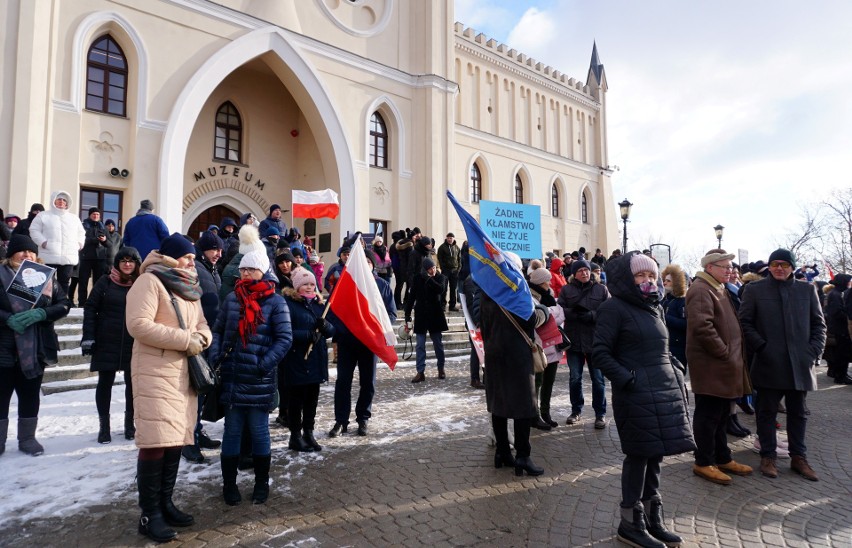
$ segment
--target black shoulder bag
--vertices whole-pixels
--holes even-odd
[[[217,383],[212,369],[202,355],[187,356],[190,379],[191,384],[199,395],[205,395],[213,391]],[[172,304],[176,313],[179,325],[183,329],[187,329],[175,298],[172,292],[167,288]]]

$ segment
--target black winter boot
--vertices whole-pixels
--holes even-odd
[[[255,469],[255,482],[252,497],[252,504],[262,504],[267,501],[269,493],[269,474],[271,462],[271,455],[260,456],[254,455]]]
[[[318,444],[317,440],[315,438],[312,430],[304,430],[303,439],[306,444],[313,448],[313,450],[318,452],[322,450],[322,446]]]
[[[226,503],[230,506],[234,506],[240,503],[242,499],[236,481],[238,470],[238,464],[240,459],[240,455],[227,456],[221,455],[221,465],[223,480],[223,496]]]
[[[665,548],[665,545],[649,535],[646,528],[644,510],[641,502],[637,502],[632,508],[621,508],[621,522],[618,528],[617,534],[617,538],[628,545],[640,548]]]
[[[643,502],[645,510],[645,521],[647,530],[653,537],[662,542],[669,547],[677,547],[681,545],[682,538],[668,531],[665,526],[663,508],[661,497],[657,496]]]
[[[136,431],[134,423],[133,413],[131,410],[129,413],[125,411],[124,420],[124,436],[126,440],[131,440],[135,439],[135,435]]]
[[[294,450],[300,452],[314,452],[315,450],[312,446],[305,442],[299,431],[291,430],[290,439],[288,445],[289,449]]]
[[[166,451],[163,463],[163,470],[161,494],[161,509],[164,519],[169,525],[179,527],[186,527],[191,525],[195,522],[193,516],[185,513],[178,509],[174,504],[172,498],[180,463],[181,451]]]
[[[139,521],[138,530],[140,534],[145,535],[156,542],[166,542],[175,538],[178,534],[168,527],[165,521],[160,507],[163,471],[163,459],[156,460],[137,460],[137,483],[139,494],[139,505],[142,510],[142,515]]]
[[[8,430],[9,418],[0,420],[0,456],[5,452],[5,448]]]
[[[18,418],[18,442],[19,450],[32,456],[41,456],[44,452],[44,448],[35,438],[35,433],[37,428],[38,420],[37,416],[30,418]]]
[[[99,431],[97,439],[98,443],[103,444],[107,444],[111,443],[110,424],[110,415],[100,415],[99,418]]]

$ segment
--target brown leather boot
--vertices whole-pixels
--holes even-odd
[[[760,470],[761,474],[767,477],[772,478],[778,478],[778,471],[776,465],[776,459],[772,457],[761,457]]]
[[[693,468],[694,474],[714,483],[725,485],[730,485],[732,481],[731,477],[724,473],[717,467],[713,465],[709,466],[700,466],[694,463]]]
[[[805,457],[800,455],[793,455],[791,458],[791,470],[792,470],[810,481],[818,481],[819,479],[815,472],[808,463]]]

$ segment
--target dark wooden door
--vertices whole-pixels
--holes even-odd
[[[240,214],[225,206],[214,206],[200,213],[192,223],[187,234],[196,241],[204,231],[206,231],[211,224],[215,224],[221,228],[221,222],[224,217],[231,217],[235,222],[239,223],[239,218]]]

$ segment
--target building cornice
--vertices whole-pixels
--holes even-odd
[[[561,163],[589,175],[589,180],[593,182],[597,182],[600,175],[600,167],[582,163],[559,155],[543,151],[539,149],[525,145],[509,139],[501,137],[466,126],[459,124],[455,124],[455,132],[461,135],[485,141],[492,144],[510,149],[523,156],[530,156],[538,158],[542,160]]]

